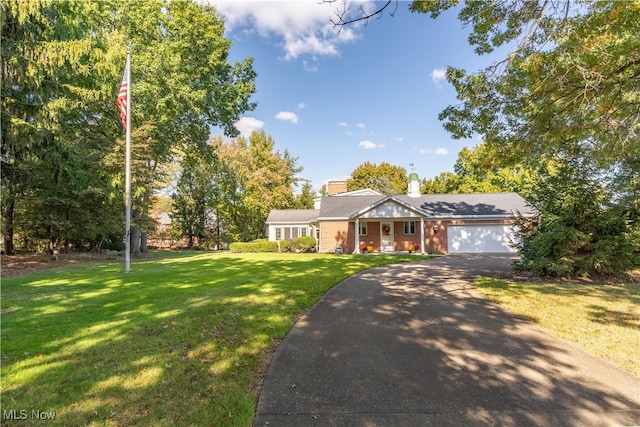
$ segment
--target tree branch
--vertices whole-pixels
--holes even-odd
[[[348,0],[342,0],[342,9],[338,8],[334,11],[335,17],[330,18],[330,21],[334,26],[342,28],[351,24],[362,21],[368,21],[370,18],[381,15],[390,4],[395,2],[395,9],[389,14],[393,17],[396,12],[398,7],[398,0],[385,0],[383,5],[368,13],[361,5],[358,9],[358,16],[354,18],[348,15],[349,9],[348,4]],[[332,4],[338,0],[322,0],[320,3]]]

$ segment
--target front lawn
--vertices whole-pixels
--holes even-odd
[[[287,332],[298,314],[311,306],[332,286],[358,271],[380,265],[422,259],[416,256],[370,256],[302,254],[241,254],[198,252],[141,262],[132,261],[132,273],[122,274],[122,263],[108,262],[97,265],[51,270],[2,280],[1,320],[2,396],[3,425],[33,425],[42,423],[38,416],[54,417],[54,425],[159,425],[246,426],[251,424],[259,381],[267,368],[269,351]]]
[[[573,343],[588,352],[602,357],[636,375],[640,375],[640,295],[640,284],[602,285],[590,285],[578,283],[547,282],[543,283],[527,283],[486,278],[476,281],[477,289],[515,314],[534,322],[554,335]]]

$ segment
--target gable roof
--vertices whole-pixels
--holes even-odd
[[[407,214],[411,217],[416,216],[425,216],[426,214],[420,210],[420,209],[393,196],[386,196],[359,211],[352,214],[351,218],[363,217],[371,215],[375,216],[380,215],[380,211],[387,210],[384,208],[392,208],[395,212],[395,217],[403,213]]]
[[[470,194],[432,194],[413,197],[406,195],[398,195],[394,196],[384,195],[324,196],[321,201],[320,209],[271,210],[266,222],[270,224],[281,223],[305,223],[309,224],[318,220],[348,220],[365,216],[373,210],[388,203],[399,205],[417,217],[440,219],[473,218],[509,218],[519,213],[525,216],[531,216],[535,214],[535,210],[517,193],[474,193]]]
[[[422,195],[418,197],[411,197],[406,195],[390,196],[370,196],[344,197],[338,198],[333,196],[323,197],[320,209],[319,219],[345,219],[355,217],[387,201],[393,201],[406,207],[410,207],[418,215],[422,214],[426,218],[490,217],[495,218],[508,218],[519,212],[526,216],[534,214],[534,210],[518,193],[474,193],[472,194],[436,194]]]

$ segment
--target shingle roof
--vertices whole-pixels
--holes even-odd
[[[474,193],[472,194],[434,194],[412,197],[405,195],[390,196],[382,195],[346,196],[326,196],[321,199],[321,205],[319,210],[273,210],[269,215],[266,223],[311,223],[318,219],[346,219],[386,199],[410,205],[424,214],[425,218],[456,218],[460,217],[473,218],[489,217],[494,218],[509,218],[519,212],[526,216],[533,215],[535,211],[518,193]]]
[[[477,216],[498,217],[509,217],[519,212],[525,215],[531,215],[534,211],[522,197],[516,193],[475,193],[473,194],[438,194],[422,195],[418,197],[412,197],[405,195],[392,196],[391,200],[395,199],[422,211],[426,217],[473,217]],[[319,218],[347,218],[389,196],[366,196],[337,198],[331,196],[322,198]]]
[[[268,223],[310,223],[316,221],[319,215],[319,210],[315,209],[292,209],[288,210],[273,210],[270,212],[266,221]]]
[[[381,195],[372,195],[370,196],[355,196],[351,197],[345,196],[338,197],[332,196],[323,197],[321,201],[319,218],[348,218],[355,213],[389,196]]]
[[[484,216],[502,216],[509,217],[519,212],[526,216],[531,215],[535,212],[530,205],[517,193],[510,192],[508,193],[484,193],[462,194],[436,194],[424,195],[414,198],[407,196],[395,196],[400,200],[417,207],[430,217],[454,217],[463,216],[467,217]]]

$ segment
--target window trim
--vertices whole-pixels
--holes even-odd
[[[403,226],[405,235],[415,235],[416,233],[416,221],[404,221]]]
[[[367,222],[364,222],[360,221],[359,224],[359,228],[358,233],[359,231],[359,236],[367,236],[368,234],[368,229]],[[363,232],[364,230],[364,234]]]

